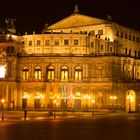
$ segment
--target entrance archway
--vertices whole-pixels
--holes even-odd
[[[22,108],[27,108],[29,96],[28,92],[24,91],[22,94]]]
[[[136,95],[134,90],[127,90],[126,95],[126,111],[131,112],[135,112],[136,110]]]

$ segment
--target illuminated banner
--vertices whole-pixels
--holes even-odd
[[[64,98],[64,102],[66,99],[66,84],[64,83],[62,83],[62,95]]]
[[[72,84],[69,84],[67,88],[69,89],[67,89],[68,93],[68,96],[67,94],[68,98],[68,104],[70,104],[71,105],[73,101],[73,94],[72,96],[73,92],[73,89]]]

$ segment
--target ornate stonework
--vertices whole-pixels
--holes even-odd
[[[64,19],[44,29],[42,34],[27,34],[20,36],[12,36],[13,40],[7,43],[7,41],[0,43],[0,64],[6,63],[6,74],[5,78],[0,78],[0,97],[6,99],[6,108],[17,109],[27,108],[30,109],[78,109],[76,110],[85,109],[92,109],[94,102],[95,104],[95,109],[113,109],[135,111],[139,110],[140,98],[140,52],[140,33],[134,30],[115,23],[111,21],[99,19],[79,14],[77,9],[75,13]]]

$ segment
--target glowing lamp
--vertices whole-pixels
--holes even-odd
[[[1,99],[1,103],[4,103],[5,101],[5,99]]]

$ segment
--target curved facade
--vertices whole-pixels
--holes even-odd
[[[12,36],[12,40],[9,40],[9,35],[5,35],[5,40],[0,42],[0,72],[1,70],[0,79],[0,98],[4,98],[6,100],[5,104],[5,108],[12,109],[21,109],[25,108],[32,109],[73,109],[77,110],[86,109],[110,109],[119,109],[129,111],[139,111],[140,99],[140,47],[140,33],[134,30],[117,24],[112,22],[90,17],[76,13],[43,30],[43,34],[35,34],[35,32],[31,35],[26,34],[22,36]]]

